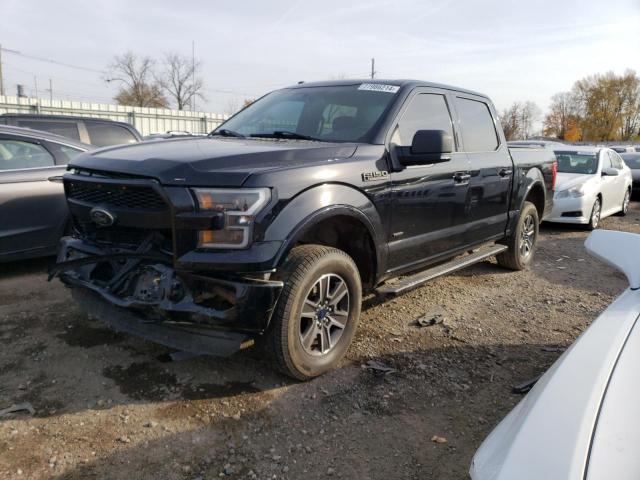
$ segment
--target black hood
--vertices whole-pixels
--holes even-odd
[[[227,187],[241,186],[252,173],[306,164],[319,163],[336,159],[348,158],[355,152],[357,144],[330,143],[290,140],[223,138],[213,137],[195,139],[191,138],[144,142],[131,145],[106,148],[78,156],[70,163],[70,167],[84,168],[156,178],[162,183],[168,185],[216,186]]]

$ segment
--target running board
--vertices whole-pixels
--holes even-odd
[[[445,275],[479,262],[507,250],[508,246],[495,244],[489,247],[482,248],[472,253],[457,257],[450,261],[417,273],[412,275],[403,277],[398,281],[391,283],[386,283],[375,289],[377,294],[384,295],[401,294],[439,276]]]

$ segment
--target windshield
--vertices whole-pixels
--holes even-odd
[[[555,151],[558,165],[558,173],[565,173],[588,174],[596,174],[598,167],[598,158],[596,153],[583,153],[577,152]]]
[[[326,141],[351,142],[365,141],[373,128],[396,96],[398,87],[388,85],[386,89],[373,88],[375,84],[356,84],[358,85],[339,86],[308,87],[278,90],[269,94],[252,104],[219,127],[214,133],[227,136],[246,136],[255,137],[296,138]]]
[[[632,169],[640,169],[640,154],[622,154],[621,156],[628,167]]]

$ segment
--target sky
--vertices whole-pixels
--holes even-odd
[[[545,0],[541,1],[469,0],[370,0],[366,1],[330,0],[317,1],[273,0],[200,1],[130,0],[0,0],[0,40],[6,93],[15,95],[17,84],[23,84],[27,94],[35,96],[36,82],[40,98],[49,98],[49,78],[52,84],[53,98],[111,103],[117,91],[116,82],[105,82],[113,56],[128,51],[160,59],[166,51],[191,56],[194,41],[196,58],[201,61],[205,99],[197,100],[196,110],[224,113],[236,109],[246,98],[256,98],[271,90],[302,81],[369,77],[373,56],[377,78],[412,78],[454,85],[489,94],[500,111],[515,101],[532,100],[544,111],[554,93],[569,90],[575,81],[588,75],[611,70],[619,74],[630,68],[640,72],[640,0]]]

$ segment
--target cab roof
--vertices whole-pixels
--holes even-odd
[[[448,85],[432,82],[409,79],[347,79],[343,80],[320,81],[312,82],[301,82],[295,85],[290,86],[285,88],[299,88],[318,87],[341,86],[349,86],[363,84],[378,84],[398,86],[402,88],[406,88],[411,89],[417,87],[422,87],[444,89],[467,94],[484,97],[488,99],[487,95],[470,90]]]

